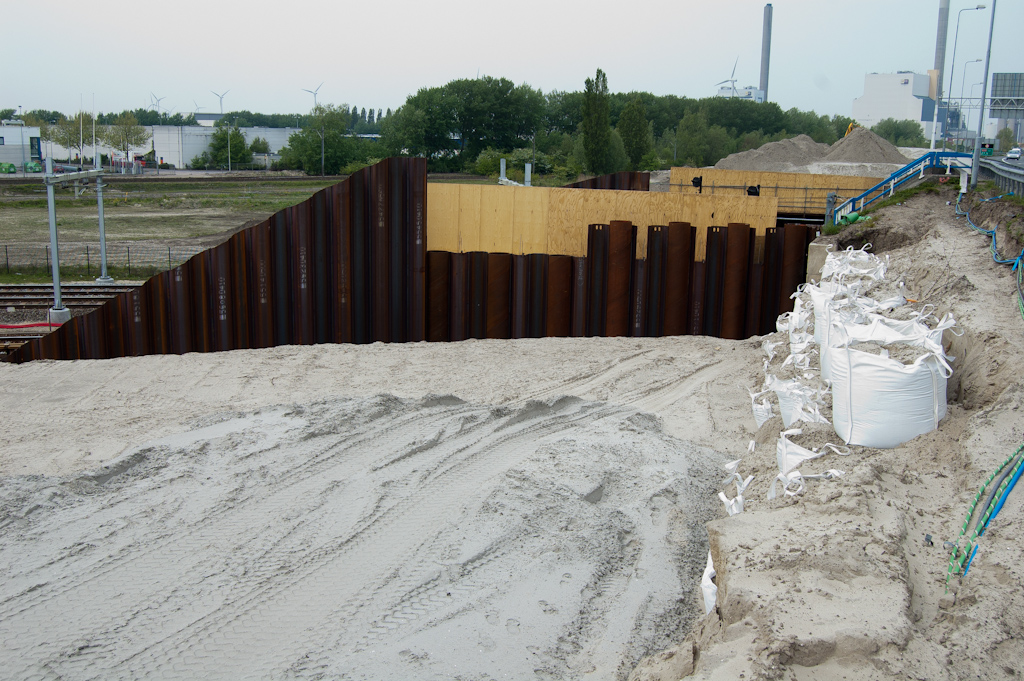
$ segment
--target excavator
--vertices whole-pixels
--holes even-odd
[[[856,123],[855,121],[851,121],[844,136],[844,137],[849,136],[854,129],[861,126]]]

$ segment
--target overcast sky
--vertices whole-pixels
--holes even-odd
[[[507,0],[499,3],[476,0],[393,1],[303,0],[240,3],[221,0],[154,2],[146,0],[51,1],[4,3],[0,106],[75,112],[82,101],[86,110],[113,111],[149,106],[153,92],[166,110],[218,112],[220,104],[211,91],[225,92],[224,109],[280,113],[308,112],[314,100],[304,89],[320,88],[318,102],[395,109],[418,89],[480,74],[506,78],[544,90],[582,90],[585,79],[602,67],[612,92],[638,90],[698,98],[716,94],[716,83],[728,78],[738,57],[737,86],[758,85],[764,4],[763,0],[642,0],[626,1]],[[868,72],[927,71],[934,63],[939,0],[775,0],[769,98],[782,106],[848,116]],[[992,8],[962,13],[952,86],[949,72],[958,10],[978,4],[951,0],[945,91],[958,95],[966,61],[984,57]],[[991,72],[1024,72],[1024,1],[998,0]],[[983,62],[968,65],[964,93],[983,78]]]

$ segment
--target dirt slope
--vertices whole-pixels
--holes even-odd
[[[710,546],[718,573],[718,606],[681,645],[644,663],[634,676],[639,679],[679,679],[679,660],[697,660],[693,679],[1022,679],[1024,615],[1024,488],[1018,487],[984,536],[968,575],[946,583],[949,550],[942,543],[957,538],[969,504],[984,479],[1024,442],[1024,323],[1017,309],[1011,268],[993,263],[988,239],[971,231],[946,202],[956,197],[950,192],[922,195],[882,211],[872,227],[850,227],[834,241],[841,247],[872,242],[889,258],[889,273],[906,282],[907,297],[954,315],[963,334],[944,337],[955,368],[947,387],[948,413],[937,430],[893,449],[854,448],[848,457],[829,453],[804,473],[839,468],[847,474],[836,480],[811,480],[804,494],[767,501],[767,489],[777,471],[776,442],[783,423],[775,416],[756,434],[756,451],[742,461],[740,473],[754,475],[743,514],[709,523]],[[805,434],[794,438],[806,447],[840,442],[830,426],[801,424]],[[979,224],[995,216],[1004,226],[1020,206],[987,204],[972,215]],[[1022,247],[1000,232],[1005,255],[1015,257]],[[783,343],[785,334],[774,334],[765,340]]]

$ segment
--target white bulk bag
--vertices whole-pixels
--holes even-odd
[[[773,375],[768,375],[765,386],[777,394],[784,427],[788,428],[798,421],[803,421],[813,423],[826,423],[830,422],[820,412],[820,405],[823,392],[803,384],[797,379],[781,380]]]
[[[828,352],[831,367],[833,424],[836,432],[847,444],[881,448],[892,448],[935,429],[946,413],[946,383],[952,371],[942,356],[928,351],[910,365],[885,357],[860,351],[848,345],[840,346],[833,344]]]
[[[854,319],[841,314],[838,322],[834,317],[830,323],[830,332],[820,350],[820,364],[822,380],[827,383],[831,382],[831,361],[830,354],[833,347],[869,342],[881,344],[901,343],[919,347],[950,361],[955,359],[945,354],[942,339],[944,331],[955,328],[955,322],[952,316],[948,314],[936,324],[935,328],[930,328],[920,321],[923,317],[907,320],[894,320],[870,312],[865,318],[867,323],[859,323]]]
[[[822,269],[821,276],[822,282],[836,275],[843,277],[865,277],[878,281],[884,279],[887,266],[887,259],[883,260],[867,251],[871,244],[866,244],[863,249],[856,250],[851,246],[844,251],[829,253],[826,257],[826,261]]]
[[[844,295],[849,291],[848,287],[838,282],[825,281],[818,285],[805,285],[802,290],[809,295],[813,308],[814,332],[814,341],[819,345],[823,344],[829,322],[826,312],[827,304],[838,295]]]

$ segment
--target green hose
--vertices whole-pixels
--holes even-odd
[[[1024,443],[1002,463],[985,481],[970,503],[965,520],[962,526],[949,560],[946,582],[948,592],[948,583],[954,574],[961,574],[976,545],[979,537],[1004,491],[1010,483],[1010,479],[1024,466]],[[989,497],[988,502],[973,527],[965,547],[961,548],[961,541],[971,528],[976,509],[987,488],[998,476],[1000,479],[998,485]]]

